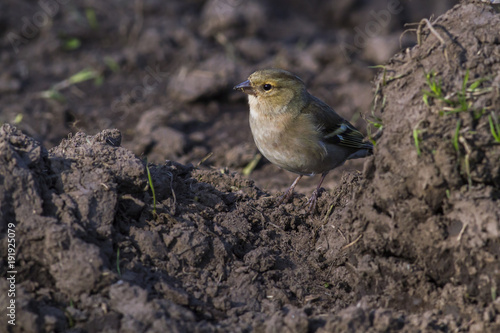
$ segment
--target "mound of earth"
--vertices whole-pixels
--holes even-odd
[[[436,320],[428,327],[445,331],[466,330],[477,332],[494,332],[500,330],[500,301],[497,295],[500,278],[500,141],[498,124],[500,104],[500,37],[493,27],[500,25],[500,15],[489,6],[467,4],[457,6],[433,22],[423,21],[417,30],[421,44],[393,57],[376,80],[376,108],[382,115],[376,121],[384,126],[373,158],[365,164],[363,189],[353,201],[353,205],[335,225],[344,227],[344,233],[360,240],[344,264],[353,267],[357,281],[354,288],[360,300],[375,308],[384,307],[402,310],[406,314],[415,313]],[[321,233],[325,243],[337,241],[340,237],[327,227],[328,233]],[[334,249],[323,254],[327,261],[336,262],[338,255]]]
[[[147,164],[121,145],[122,137],[118,130],[106,130],[92,136],[79,133],[48,150],[39,142],[7,123],[0,128],[0,233],[4,235],[13,228],[16,242],[16,326],[1,324],[12,332],[339,332],[441,331],[495,332],[500,330],[500,300],[497,296],[500,267],[500,161],[500,143],[494,136],[500,110],[500,16],[488,4],[460,4],[440,17],[417,28],[420,44],[393,57],[375,81],[376,93],[375,113],[382,130],[377,137],[375,154],[366,161],[363,172],[346,173],[332,193],[322,192],[317,215],[306,216],[302,207],[306,202],[304,195],[295,195],[290,203],[275,208],[276,198],[258,188],[252,181],[226,168],[209,168],[170,161],[164,164]],[[0,279],[0,304],[8,304],[9,281]],[[8,238],[1,236],[0,252],[8,252]],[[2,277],[9,269],[3,256]]]

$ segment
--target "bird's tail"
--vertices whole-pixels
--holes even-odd
[[[360,145],[360,149],[355,152],[348,157],[347,159],[352,159],[363,158],[368,156],[373,155],[373,144],[369,142],[365,142],[361,147]]]

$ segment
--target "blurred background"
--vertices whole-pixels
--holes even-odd
[[[106,128],[118,128],[123,134],[122,145],[151,162],[162,163],[167,159],[196,165],[203,160],[203,167],[226,168],[248,174],[261,188],[272,192],[283,191],[296,176],[280,170],[259,156],[249,129],[246,95],[231,90],[233,86],[243,81],[255,70],[273,67],[292,71],[303,79],[312,93],[329,104],[341,115],[366,133],[373,93],[371,81],[378,69],[372,66],[382,65],[396,53],[416,44],[415,25],[406,25],[441,14],[454,5],[457,1],[403,0],[272,1],[228,0],[179,0],[93,1],[45,0],[35,1],[1,0],[0,5],[0,123],[12,123],[50,149],[71,133],[82,131],[92,135]],[[361,169],[363,161],[350,161],[327,177],[323,187],[330,189],[339,181],[342,171]],[[297,191],[309,194],[319,180],[315,177],[300,184]]]

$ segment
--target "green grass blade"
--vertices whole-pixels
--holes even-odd
[[[496,115],[494,113],[493,116],[491,115],[488,116],[489,123],[490,127],[490,131],[495,140],[495,141],[500,143],[500,125],[496,119]]]
[[[453,138],[452,139],[452,143],[454,148],[456,152],[459,152],[459,131],[461,126],[461,122],[459,118],[457,121],[457,123]]]
[[[146,159],[146,166],[148,178],[149,185],[151,189],[153,197],[153,214],[156,214],[156,199],[154,187],[151,175],[147,161]]]
[[[419,135],[421,131],[420,129],[414,128],[413,130],[413,134],[414,142],[416,149],[418,157],[419,156],[421,155],[420,142]]]
[[[100,74],[96,71],[91,69],[84,69],[70,77],[68,81],[72,84],[74,84],[78,83],[97,78]]]

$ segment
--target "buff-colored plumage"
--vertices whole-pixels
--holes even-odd
[[[323,179],[329,171],[341,165],[348,159],[364,157],[372,154],[373,148],[372,144],[364,140],[363,135],[325,103],[308,93],[302,80],[290,72],[278,69],[267,69],[254,72],[247,80],[234,88],[242,91],[248,94],[250,110],[250,127],[256,144],[261,153],[271,162],[284,169],[299,174],[297,178],[280,200],[278,205],[290,197],[296,184],[303,175],[322,174],[321,181],[311,197],[309,211],[315,208],[317,196]]]

